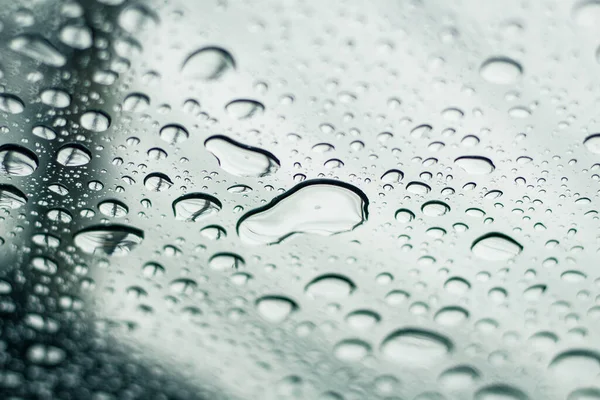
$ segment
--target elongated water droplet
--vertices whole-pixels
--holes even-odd
[[[488,174],[494,171],[495,167],[492,161],[486,157],[476,156],[464,156],[456,159],[455,163],[468,173],[470,174],[483,175]]]
[[[474,254],[479,257],[491,261],[496,261],[505,260],[516,256],[522,251],[523,247],[513,239],[503,234],[494,232],[493,233],[489,233],[480,237],[473,242],[471,249]]]
[[[65,91],[61,89],[45,89],[40,93],[40,97],[43,103],[50,106],[58,108],[64,108],[69,106],[71,102],[71,98],[69,94]]]
[[[39,166],[38,158],[33,152],[21,146],[10,144],[0,146],[0,174],[15,176],[28,176],[34,173]]]
[[[205,143],[206,149],[214,155],[217,159],[221,168],[233,175],[240,176],[262,177],[276,172],[280,164],[278,159],[271,153],[258,148],[245,145],[220,135],[209,138]]]
[[[79,231],[74,235],[74,244],[85,253],[112,256],[125,256],[143,241],[144,235],[143,231],[133,227],[121,225],[99,225],[86,228]]]
[[[215,214],[221,210],[222,206],[221,202],[216,197],[201,193],[192,193],[180,197],[174,201],[172,206],[174,213],[176,219],[190,222],[194,222]]]
[[[475,393],[474,400],[526,400],[529,398],[522,391],[512,386],[507,385],[503,384],[496,384],[492,385],[489,385],[479,390]]]
[[[368,211],[368,200],[365,194],[353,186],[336,181],[328,180],[314,180],[300,183],[284,194],[272,200],[268,205],[251,211],[242,217],[237,224],[237,231],[242,240],[249,244],[274,244],[295,234],[306,233],[327,236],[352,230],[367,219]]]
[[[33,34],[24,34],[16,37],[10,41],[9,48],[16,52],[31,58],[39,62],[56,67],[61,67],[66,64],[66,58],[48,41],[39,35]]]
[[[218,79],[228,71],[235,69],[235,62],[230,53],[223,49],[218,47],[205,47],[191,53],[184,62],[182,68],[182,73],[185,78],[196,80],[213,80]]]

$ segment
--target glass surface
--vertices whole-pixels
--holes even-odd
[[[600,241],[598,206],[600,187],[600,1],[240,0],[65,0],[0,1],[0,397],[4,399],[407,400],[600,400]]]

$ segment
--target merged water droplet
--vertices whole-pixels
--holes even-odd
[[[336,274],[326,274],[317,277],[307,284],[305,291],[310,297],[331,300],[344,298],[350,295],[356,289],[355,285],[348,277]]]
[[[237,230],[240,237],[247,244],[272,244],[277,243],[295,234],[306,233],[328,236],[352,230],[367,219],[368,211],[368,200],[365,194],[354,186],[336,181],[328,180],[314,180],[300,183],[284,194],[272,200],[268,205],[251,211],[242,217],[237,224]]]
[[[268,321],[274,323],[280,323],[289,317],[290,314],[298,309],[298,305],[292,300],[286,297],[280,296],[266,296],[259,298],[256,302],[256,307],[259,314]]]
[[[182,74],[186,79],[203,80],[214,80],[219,78],[229,71],[235,69],[235,61],[229,52],[219,47],[206,47],[195,51],[187,57],[182,66]]]
[[[513,239],[506,235],[497,232],[493,232],[484,235],[475,240],[472,245],[471,249],[474,254],[479,257],[486,260],[493,261],[507,260],[508,259],[516,256],[524,249],[521,245]]]
[[[10,144],[0,146],[0,174],[15,176],[28,176],[34,173],[39,166],[38,158],[33,152],[22,146]]]
[[[84,25],[73,24],[69,24],[62,27],[59,34],[59,39],[65,44],[75,49],[82,50],[86,49],[91,47],[93,43],[93,39],[92,32],[90,28]]]
[[[476,156],[463,156],[456,159],[455,163],[469,174],[483,175],[488,174],[494,171],[495,167],[492,161],[486,157]]]
[[[482,78],[491,83],[502,85],[514,84],[521,77],[523,70],[520,64],[510,58],[504,57],[493,57],[486,60],[481,66],[480,71]]]
[[[36,34],[23,34],[12,39],[9,44],[10,49],[16,52],[26,56],[41,63],[55,67],[63,67],[66,63],[66,58],[49,42],[41,36]]]
[[[101,132],[105,131],[110,127],[111,121],[109,116],[105,112],[95,110],[91,110],[86,112],[81,115],[80,119],[80,123],[82,127],[88,130],[95,132]]]
[[[190,222],[194,222],[215,214],[221,210],[222,206],[221,202],[216,198],[207,194],[201,193],[192,193],[180,197],[174,201],[172,205],[174,213],[176,219]]]
[[[380,348],[383,358],[392,362],[405,364],[413,366],[416,365],[424,366],[431,365],[441,360],[452,350],[453,346],[451,341],[445,337],[435,332],[418,329],[408,328],[395,331],[388,335],[383,341]]]
[[[16,209],[21,207],[27,203],[27,196],[22,192],[14,186],[6,184],[0,184],[0,209]]]
[[[25,108],[24,102],[18,97],[14,95],[6,93],[0,93],[0,110],[6,112],[10,114],[19,114],[23,112]]]
[[[238,119],[249,119],[261,114],[264,112],[265,108],[263,104],[255,100],[247,99],[238,99],[231,102],[227,104],[225,108],[228,114],[232,117]]]
[[[84,146],[77,143],[73,143],[62,146],[58,151],[56,157],[57,162],[67,167],[73,167],[82,166],[88,164],[91,160],[92,156],[90,151]]]
[[[212,137],[205,141],[205,148],[214,155],[223,169],[233,175],[245,177],[261,177],[275,173],[280,165],[279,160],[271,153],[262,149],[245,145],[235,141],[225,136],[219,135]]]
[[[79,231],[74,235],[74,243],[79,249],[88,254],[115,256],[125,256],[142,242],[144,237],[144,231],[133,227],[121,225],[99,225],[86,228]]]

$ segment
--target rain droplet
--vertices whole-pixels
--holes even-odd
[[[584,144],[587,149],[591,152],[595,154],[600,154],[600,133],[596,133],[591,135],[590,135],[584,140]]]
[[[263,104],[255,100],[247,99],[239,99],[230,102],[225,107],[228,114],[232,117],[238,119],[249,119],[263,113],[265,108]]]
[[[79,50],[83,50],[91,47],[93,43],[93,38],[91,29],[86,26],[78,25],[65,25],[60,31],[59,35],[59,39],[66,45]]]
[[[184,62],[182,68],[182,73],[185,78],[196,80],[213,80],[218,79],[230,70],[235,69],[235,62],[230,53],[223,49],[218,47],[205,47],[190,54]]]
[[[135,112],[137,113],[145,111],[150,105],[150,101],[149,97],[143,94],[139,93],[132,93],[125,98],[123,102],[123,111],[130,112]]]
[[[101,111],[95,111],[91,110],[93,111],[88,111],[81,115],[80,119],[80,123],[82,127],[88,130],[95,132],[101,132],[105,131],[110,127],[111,121],[109,116],[105,113]]]
[[[474,396],[474,400],[526,400],[529,398],[522,391],[514,387],[503,384],[495,384],[486,386],[477,391]]]
[[[353,282],[348,278],[344,276],[335,274],[325,274],[314,279],[306,285],[305,290],[308,295],[313,298],[320,298],[330,300],[345,298],[351,294],[356,288]]]
[[[24,102],[17,96],[5,93],[0,93],[0,110],[6,112],[10,114],[19,114],[23,112],[25,108]]]
[[[157,16],[143,4],[134,4],[123,9],[119,15],[118,20],[119,25],[126,31],[130,33],[135,33],[144,31],[155,28],[159,21]]]
[[[221,210],[222,206],[221,202],[216,197],[201,193],[192,193],[180,197],[174,201],[172,205],[175,217],[178,220],[193,222],[198,221],[207,217],[215,214]]]
[[[298,306],[294,301],[286,297],[280,296],[265,296],[258,299],[256,303],[256,307],[259,314],[268,321],[274,323],[280,323],[287,319],[291,313],[297,310]]]
[[[504,57],[494,57],[486,60],[482,65],[480,69],[480,73],[483,79],[493,84],[506,85],[516,83],[523,73],[523,70],[520,64],[510,58]]]
[[[146,176],[144,180],[144,184],[147,189],[154,192],[159,192],[167,190],[174,184],[167,175],[160,173],[151,173]]]
[[[440,310],[435,314],[434,319],[437,323],[443,326],[458,326],[464,323],[469,317],[468,311],[461,307],[455,306],[451,306],[449,307],[445,307]]]
[[[432,217],[438,217],[443,215],[450,211],[450,207],[446,203],[439,201],[430,201],[423,204],[422,208],[422,212],[426,215]]]
[[[365,358],[371,351],[371,346],[367,343],[361,340],[357,339],[347,339],[341,341],[337,343],[334,349],[334,354],[339,360],[353,362],[359,361]]]
[[[110,217],[119,218],[126,216],[128,213],[128,207],[123,203],[119,201],[115,200],[108,200],[100,203],[98,206],[99,211],[103,214]]]
[[[209,261],[209,267],[214,270],[219,270],[238,269],[244,266],[245,262],[243,258],[236,254],[230,253],[219,253],[211,257]]]
[[[275,173],[280,165],[279,160],[271,153],[262,149],[242,144],[224,136],[220,135],[212,137],[205,141],[205,148],[214,155],[223,169],[232,175],[244,177],[263,177]]]
[[[476,256],[489,261],[497,261],[506,260],[516,256],[523,250],[523,247],[513,239],[503,234],[494,232],[483,235],[475,240],[472,245],[471,250]]]
[[[370,329],[376,325],[381,319],[380,315],[370,310],[357,310],[350,313],[346,316],[346,321],[349,326],[357,330],[365,331]]]
[[[476,156],[464,156],[456,159],[455,163],[469,174],[483,175],[488,174],[494,171],[495,167],[492,161],[486,157]]]
[[[57,136],[56,132],[52,129],[48,127],[41,125],[37,125],[32,128],[32,132],[34,135],[47,140],[54,140]]]
[[[61,67],[66,64],[66,58],[48,41],[39,35],[35,34],[24,34],[16,37],[11,40],[9,46],[11,50],[31,58],[41,63],[56,67]]]
[[[57,162],[67,167],[71,167],[82,166],[88,164],[91,160],[92,156],[90,151],[84,146],[80,144],[74,143],[62,146],[58,151],[56,157]]]
[[[383,341],[380,349],[383,356],[386,360],[394,362],[413,366],[416,365],[426,366],[434,364],[438,362],[446,356],[452,349],[453,345],[449,339],[434,332],[425,330],[408,328],[395,331],[388,335]]]
[[[0,209],[16,209],[21,207],[27,203],[27,196],[17,188],[11,185],[4,184],[0,184]]]
[[[129,226],[119,225],[100,225],[86,228],[81,230],[74,235],[74,244],[84,252],[88,254],[93,254],[113,256],[125,256],[143,241],[144,235],[143,231]]]
[[[15,176],[29,176],[35,172],[39,165],[38,158],[33,152],[21,146],[10,144],[0,146],[0,174]]]
[[[268,205],[251,211],[242,217],[237,224],[237,231],[242,240],[249,244],[272,244],[277,243],[295,234],[306,233],[327,236],[352,230],[367,219],[368,211],[368,199],[363,192],[351,185],[336,181],[328,180],[314,180],[300,183],[284,194],[272,200]]]

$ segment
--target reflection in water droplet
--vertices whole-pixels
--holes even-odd
[[[41,63],[56,67],[61,67],[66,64],[66,58],[48,41],[39,35],[33,34],[24,34],[16,37],[11,40],[9,46],[11,50],[31,58]]]
[[[242,217],[237,224],[237,231],[242,240],[249,244],[272,244],[277,243],[295,234],[306,233],[328,236],[352,230],[367,219],[368,211],[368,200],[365,194],[354,186],[333,180],[313,180],[300,183],[284,194],[272,200],[268,205],[251,211]]]
[[[86,228],[81,230],[74,235],[74,244],[84,252],[90,254],[122,256],[126,255],[143,241],[144,235],[143,231],[129,226],[117,225],[99,225]]]
[[[216,157],[221,167],[230,174],[243,177],[263,177],[275,173],[279,167],[279,160],[271,153],[262,149],[245,145],[235,141],[225,136],[220,135],[212,137],[205,141],[205,148]]]
[[[485,157],[477,156],[464,156],[456,159],[455,163],[468,173],[471,174],[483,175],[488,174],[494,171],[495,167],[491,160]]]
[[[74,143],[62,146],[58,151],[56,157],[57,162],[67,167],[71,167],[82,166],[88,164],[91,160],[92,156],[90,151],[85,147],[80,144]]]
[[[256,303],[256,307],[259,314],[268,321],[274,323],[281,323],[293,312],[297,310],[298,306],[294,301],[286,297],[280,296],[265,296],[258,299]]]
[[[241,99],[232,101],[225,106],[226,110],[229,115],[234,118],[239,119],[249,119],[263,113],[265,108],[263,104],[255,100],[247,99]]]
[[[522,391],[514,387],[502,384],[495,384],[486,386],[476,392],[474,398],[476,400],[527,400],[528,398]]]
[[[160,131],[160,138],[166,142],[173,145],[180,143],[188,139],[189,135],[188,131],[184,127],[180,125],[175,124],[171,124],[163,127]]]
[[[144,184],[147,189],[154,192],[159,192],[167,190],[174,184],[167,175],[160,173],[152,173],[148,174],[144,180]]]
[[[472,245],[471,249],[474,254],[479,257],[486,260],[493,261],[507,260],[508,259],[516,256],[524,249],[521,245],[513,239],[501,233],[493,232],[484,235],[475,240]]]
[[[25,108],[24,102],[17,96],[5,93],[0,93],[0,110],[6,112],[10,114],[19,114],[23,112]]]
[[[235,62],[230,53],[223,49],[218,47],[205,47],[190,54],[184,62],[182,68],[182,74],[186,79],[201,80],[213,80],[219,78],[228,71],[235,69]]]
[[[420,195],[424,195],[430,192],[432,188],[428,185],[424,183],[420,182],[411,182],[406,186],[406,190],[412,193]]]
[[[157,16],[149,9],[145,5],[138,3],[125,8],[119,13],[118,22],[121,28],[130,33],[135,33],[144,31],[150,29],[155,28],[159,21]]]
[[[418,365],[424,366],[431,365],[442,359],[451,351],[453,346],[449,339],[434,332],[425,330],[408,328],[395,331],[388,335],[383,341],[381,345],[381,352],[384,359],[394,362],[413,366]]]
[[[34,135],[47,140],[54,140],[57,136],[56,132],[52,129],[48,127],[41,125],[37,125],[32,128],[32,132]]]
[[[587,149],[591,152],[595,154],[600,154],[600,133],[596,133],[591,135],[590,135],[584,140],[584,144]]]
[[[71,102],[71,98],[69,94],[65,91],[60,89],[44,89],[40,94],[41,101],[45,104],[57,108],[64,108],[69,106]]]
[[[237,269],[244,266],[245,262],[243,258],[236,254],[232,253],[218,253],[211,257],[209,261],[209,266],[211,269],[218,270]]]
[[[361,340],[357,339],[347,339],[341,341],[337,343],[334,349],[334,356],[340,360],[352,362],[359,361],[368,355],[371,351],[371,346],[367,343]]]
[[[305,286],[305,291],[311,298],[320,298],[332,300],[344,298],[350,295],[356,288],[353,282],[348,278],[344,276],[335,274],[325,274],[314,279]]]
[[[432,217],[438,217],[443,215],[450,211],[450,207],[446,203],[439,201],[430,201],[423,204],[422,208],[422,212],[426,215]]]
[[[180,197],[174,201],[172,206],[174,213],[176,219],[191,222],[197,221],[221,211],[222,206],[221,202],[215,197],[201,193],[192,193]]]
[[[220,226],[216,225],[211,225],[201,229],[200,234],[204,237],[210,240],[218,240],[227,237],[226,230]]]
[[[108,115],[101,111],[93,111],[88,111],[82,114],[80,118],[80,123],[82,127],[88,130],[95,132],[101,132],[105,131],[110,127],[111,121]]]
[[[11,185],[4,184],[0,184],[0,209],[16,209],[21,207],[27,203],[27,196],[17,188]]]
[[[523,72],[521,65],[509,58],[505,57],[493,57],[485,61],[480,68],[480,73],[483,79],[493,84],[506,85],[515,83],[521,76]]]
[[[574,2],[574,6],[572,12],[572,16],[575,23],[579,26],[584,28],[593,29],[597,29],[600,25],[600,2],[593,0],[584,0],[580,1]]]
[[[33,152],[21,146],[10,144],[0,146],[0,174],[14,176],[28,176],[34,173],[39,166],[38,157]]]

